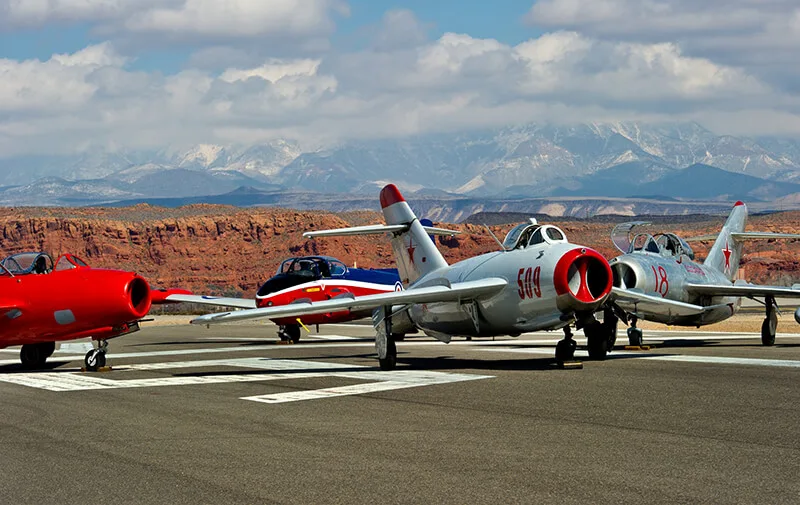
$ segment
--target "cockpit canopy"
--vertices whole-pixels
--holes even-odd
[[[550,225],[539,225],[534,218],[530,222],[517,225],[509,231],[504,240],[502,245],[505,250],[519,249],[544,243],[567,243],[566,235],[558,227]]]
[[[650,224],[650,223],[642,221],[617,224],[612,231],[611,236],[613,244],[623,253],[648,252],[668,257],[678,258],[684,254],[694,261],[695,255],[692,249],[686,241],[674,233],[658,233],[654,236],[648,233],[633,233],[634,228]]]
[[[65,254],[59,257],[54,265],[51,256],[43,252],[25,252],[12,255],[0,261],[3,275],[10,274],[15,276],[31,274],[47,274],[53,271],[58,271],[84,267],[89,267],[84,261],[77,257],[70,254]]]
[[[278,269],[277,274],[294,275],[311,277],[315,279],[320,278],[325,278],[333,276],[341,276],[346,273],[347,267],[340,261],[334,258],[322,256],[304,257],[290,258],[283,261]]]
[[[627,252],[631,253],[639,251],[643,251],[658,254],[662,256],[678,258],[685,255],[694,261],[694,253],[690,246],[682,239],[678,236],[672,233],[660,233],[653,236],[646,233],[641,233],[634,236]]]

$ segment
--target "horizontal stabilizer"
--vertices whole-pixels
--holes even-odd
[[[420,288],[412,288],[407,290],[369,295],[353,298],[339,298],[314,302],[299,303],[231,312],[213,314],[201,316],[191,321],[192,324],[217,324],[249,319],[294,317],[347,310],[367,309],[398,304],[407,304],[449,302],[474,299],[481,296],[495,294],[507,286],[507,280],[500,278],[487,278],[480,280],[455,283],[450,286],[435,286]]]
[[[252,309],[256,308],[256,303],[254,299],[249,299],[225,297],[204,296],[184,294],[171,294],[164,299],[168,302],[180,302],[225,307],[231,307],[247,309]]]
[[[343,236],[352,236],[382,234],[407,231],[411,226],[407,224],[402,224],[398,225],[373,225],[345,228],[326,230],[312,231],[303,233],[303,237],[308,238]],[[437,235],[451,236],[462,233],[456,230],[451,230],[434,227],[423,226],[424,229],[428,234]]]
[[[711,296],[730,296],[761,297],[770,296],[792,298],[800,298],[800,290],[794,287],[770,286],[751,284],[718,285],[696,284],[687,284],[686,288],[690,293]]]
[[[800,234],[761,232],[731,232],[730,237],[737,241],[758,240],[783,239],[800,239]],[[718,234],[709,234],[687,238],[684,241],[691,242],[711,241],[718,239]]]
[[[735,232],[730,235],[735,240],[743,241],[746,240],[758,240],[781,239],[800,239],[800,234],[782,233],[758,232],[741,232],[737,233]]]

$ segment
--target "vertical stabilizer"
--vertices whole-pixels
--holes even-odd
[[[394,233],[392,245],[400,277],[404,285],[408,285],[427,273],[448,265],[436,247],[434,242],[425,230],[395,185],[389,184],[383,188],[380,194],[380,202],[387,225],[409,225],[408,230]]]
[[[731,212],[706,259],[704,264],[720,271],[731,281],[735,280],[737,275],[742,253],[742,242],[735,240],[731,234],[743,233],[747,220],[747,208],[745,204],[738,200]]]

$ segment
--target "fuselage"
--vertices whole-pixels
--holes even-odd
[[[448,282],[452,283],[478,280],[491,277],[506,279],[508,284],[501,292],[475,300],[477,312],[468,306],[453,302],[420,304],[413,305],[408,312],[415,325],[424,331],[472,336],[518,335],[523,332],[563,328],[583,314],[590,314],[603,303],[611,288],[611,273],[604,258],[598,253],[586,247],[568,243],[544,243],[513,250],[493,252],[474,257],[431,272],[418,279],[409,289]]]
[[[641,314],[642,318],[650,321],[681,326],[699,326],[717,323],[731,317],[741,307],[741,298],[728,296],[712,297],[696,294],[685,288],[689,284],[731,285],[731,281],[719,270],[693,261],[684,254],[676,258],[666,257],[658,253],[641,251],[637,251],[616,257],[609,262],[612,269],[615,287],[641,290],[644,294],[710,308],[699,315],[678,317],[670,314],[667,307],[663,313],[647,312]]]
[[[376,270],[345,268],[339,273],[323,277],[316,275],[309,280],[302,275],[280,273],[266,282],[256,294],[256,307],[271,307],[303,302],[316,302],[346,296],[358,297],[401,290],[402,286],[395,269]],[[299,318],[306,325],[346,322],[366,317],[371,314],[371,310],[355,311],[347,310],[320,314],[305,315]],[[298,318],[278,318],[273,321],[279,325],[296,323]]]
[[[0,303],[3,314],[0,318],[0,347],[85,338],[106,339],[134,331],[134,323],[146,315],[152,305],[149,285],[143,278],[131,272],[97,269],[87,267],[56,271],[45,274],[9,275],[6,271],[0,277]]]

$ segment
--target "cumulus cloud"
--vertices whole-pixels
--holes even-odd
[[[46,60],[0,60],[0,151],[6,155],[48,151],[65,152],[90,146],[161,147],[199,143],[250,143],[284,136],[315,144],[351,139],[402,136],[442,131],[501,126],[531,121],[572,122],[628,120],[696,120],[723,133],[800,133],[800,100],[792,93],[775,87],[758,72],[688,52],[682,43],[631,37],[623,41],[575,30],[553,30],[516,45],[448,32],[433,40],[424,39],[425,27],[408,11],[393,11],[383,18],[374,42],[351,52],[324,51],[309,57],[278,57],[246,52],[224,45],[206,49],[191,61],[206,58],[225,62],[224,68],[196,64],[170,75],[130,70],[131,59],[121,56],[111,43],[93,45],[72,54],[56,54]],[[612,11],[615,0],[604,0],[593,15],[596,20]],[[177,1],[171,9],[186,9],[190,1]]]
[[[97,0],[0,0],[0,27],[11,28],[41,25],[52,22],[83,21],[105,23],[103,32],[111,29],[134,33],[201,36],[208,35],[241,38],[268,35],[314,36],[332,31],[334,14],[347,15],[349,6],[342,0]]]
[[[773,85],[785,88],[800,88],[800,59],[796,50],[800,45],[800,4],[795,0],[538,0],[531,8],[524,19],[530,25],[551,30],[573,30],[592,37],[616,42],[623,41],[647,43],[661,42],[679,44],[685,54],[707,58],[726,65],[739,66],[760,74]]]

